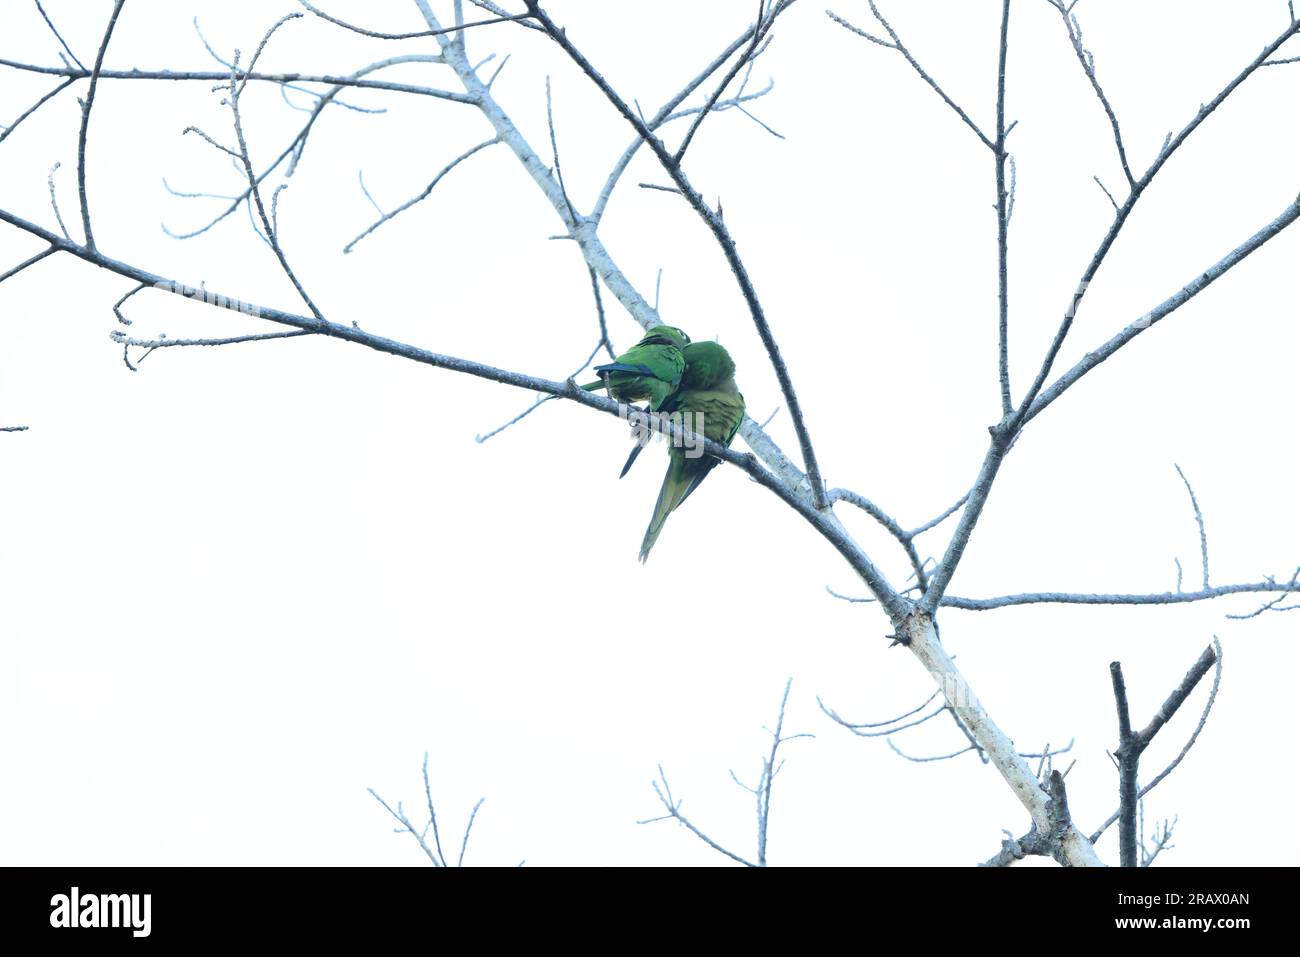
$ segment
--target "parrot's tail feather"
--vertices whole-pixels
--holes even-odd
[[[671,460],[660,491],[651,520],[642,542],[639,557],[641,562],[645,562],[662,530],[667,518],[680,503],[688,492],[691,483],[687,475],[684,460],[675,457]]]
[[[679,506],[687,499],[716,465],[721,460],[709,458],[697,468],[687,482],[678,501]]]
[[[581,389],[589,392],[598,390],[603,388],[605,384],[603,380],[600,380],[579,386]]]

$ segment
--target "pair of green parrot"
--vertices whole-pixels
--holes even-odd
[[[594,367],[602,379],[581,387],[589,392],[606,387],[611,397],[625,403],[647,400],[651,412],[679,417],[684,426],[709,439],[729,446],[746,414],[744,400],[735,383],[735,364],[723,346],[713,342],[692,343],[684,331],[672,326],[658,326],[649,330],[645,337],[611,363]],[[645,562],[669,515],[686,500],[719,461],[706,453],[692,456],[675,441],[669,445],[669,465],[640,550],[640,561]],[[644,446],[638,441],[619,476],[628,471]]]

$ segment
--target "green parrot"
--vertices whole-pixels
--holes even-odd
[[[648,400],[653,411],[658,411],[666,400],[676,391],[682,378],[685,367],[682,351],[691,341],[681,329],[669,326],[658,326],[649,330],[645,337],[611,363],[595,367],[595,372],[603,374],[601,380],[581,386],[585,391],[594,391],[605,387],[606,376],[611,397],[625,403]]]
[[[745,404],[734,379],[735,365],[725,348],[714,342],[689,343],[682,351],[686,365],[677,391],[668,397],[659,412],[672,413],[682,426],[724,445],[730,445],[744,418]],[[667,518],[698,486],[720,461],[699,449],[682,448],[675,442],[669,446],[669,465],[648,527],[640,549],[640,560],[644,562],[657,539]],[[643,446],[638,443],[624,468],[624,475]]]

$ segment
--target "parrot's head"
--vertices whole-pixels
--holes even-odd
[[[650,328],[641,344],[656,344],[671,345],[683,350],[691,341],[688,335],[678,328],[664,325]]]
[[[706,390],[734,377],[735,365],[726,349],[717,342],[707,342],[689,343],[682,351],[686,364],[680,388]]]

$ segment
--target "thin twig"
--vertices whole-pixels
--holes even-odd
[[[301,283],[288,261],[264,204],[243,131],[239,102],[243,84],[237,84],[237,73],[233,69],[230,76],[228,104],[231,109],[240,157],[249,185],[250,193],[272,249],[281,267],[317,321],[323,324],[326,319]],[[300,15],[294,14],[282,18],[268,30],[257,50],[254,59],[260,54],[276,30],[288,20]],[[238,52],[235,57],[236,67],[239,59]]]
[[[1279,603],[1285,600],[1286,595],[1293,591],[1300,591],[1300,588],[1296,588],[1298,578],[1300,578],[1300,567],[1297,567],[1290,580],[1285,591],[1276,598],[1269,601],[1253,611],[1245,614],[1226,614],[1226,618],[1236,620],[1247,620],[1258,616],[1267,611],[1274,610],[1283,611],[1292,610],[1300,606],[1287,606],[1279,609]]]
[[[997,146],[993,139],[987,136],[962,108],[952,99],[921,65],[903,43],[897,33],[881,13],[874,0],[867,0],[870,8],[877,21],[889,35],[891,43],[886,43],[861,31],[853,31],[882,46],[890,46],[902,55],[913,69],[941,98],[978,137],[990,149],[996,151]],[[849,26],[846,22],[832,14],[831,17],[842,25]]]
[[[289,170],[293,169],[300,160],[310,134],[317,120],[326,108],[348,83],[334,83],[333,88],[322,94],[307,121],[285,148],[265,169],[256,179],[259,185],[286,160],[290,161]],[[249,199],[252,190],[245,188],[221,213],[201,227],[185,233],[176,233],[164,225],[163,230],[171,237],[177,239],[190,239],[207,232],[235,211]],[[406,63],[423,63],[436,62],[439,58],[422,54],[413,54],[390,58],[370,64],[353,74],[354,78],[385,68]],[[260,75],[235,70],[235,76],[247,79],[258,79]],[[462,94],[447,94],[461,102],[473,102],[470,98]],[[223,78],[228,82],[232,74],[226,73]],[[213,143],[220,149],[227,149],[219,144]],[[323,81],[327,78],[310,78]]]
[[[931,615],[939,606],[979,519],[1001,464],[1019,429],[1057,399],[1077,381],[1111,356],[1138,335],[1192,299],[1256,250],[1275,237],[1300,217],[1300,199],[1292,201],[1278,217],[1158,306],[1130,324],[1104,344],[1088,353],[1026,407],[1023,403],[1010,420],[991,430],[992,439],[964,512],[944,554],[931,578],[931,583],[919,605],[921,610]],[[1069,325],[1058,331],[1058,345]],[[1130,209],[1136,195],[1136,191],[1124,209]],[[1040,378],[1050,366],[1049,362],[1040,372]]]
[[[848,722],[841,718],[834,710],[827,707],[818,696],[816,700],[819,706],[824,713],[833,720],[851,730],[883,728],[891,726],[906,720],[926,708],[942,691],[936,690],[933,694],[915,708],[898,716],[884,721],[856,723]]]
[[[564,181],[558,148],[552,109],[552,94],[550,78],[548,74],[545,81],[546,103],[546,113],[549,136],[552,149],[552,161],[556,179],[561,191],[569,217],[568,226],[571,234],[575,232],[580,224],[581,220],[570,199]]]
[[[825,589],[831,596],[849,603],[876,603],[877,599],[870,597],[855,597],[842,594],[834,590],[829,585],[825,585]]]
[[[1006,179],[1007,154],[1005,148],[1007,132],[1005,114],[1006,79],[1009,19],[1011,6],[1010,0],[1003,0],[999,53],[996,112],[996,140],[994,146],[996,193],[996,207],[998,219],[999,361],[999,380],[1003,417],[1008,418],[1012,412],[1012,404],[1009,365],[1009,339],[1008,238],[1010,215],[1009,197]]]
[[[672,159],[674,164],[680,166],[686,152],[695,135],[727,87],[743,67],[751,63],[761,42],[781,11],[777,10],[765,20],[764,8],[767,0],[759,0],[758,13],[753,29],[749,45],[743,54],[732,66],[707,100],[689,128]]]
[[[974,744],[950,753],[938,755],[920,757],[907,754],[898,748],[891,739],[886,738],[886,743],[895,754],[909,762],[920,763],[929,763],[950,760],[977,749]]]
[[[509,428],[528,416],[542,405],[557,398],[555,395],[541,395],[528,408],[503,424],[486,433],[482,433],[475,436],[476,443],[481,444]],[[590,365],[603,346],[599,341],[588,357],[568,378],[574,378]]]
[[[58,250],[51,246],[40,252],[0,275],[0,283],[1,283],[20,273],[29,267],[41,261]]]
[[[294,83],[318,83],[334,86],[411,94],[436,98],[464,104],[475,104],[474,99],[466,94],[413,84],[363,79],[364,74],[392,65],[411,62],[440,63],[441,57],[425,54],[407,54],[387,58],[349,75],[293,73],[263,73],[256,71],[235,70],[239,81],[269,82],[277,84]],[[230,75],[230,71],[116,70],[101,70],[99,76],[101,80],[181,81],[219,82],[224,86]],[[0,65],[27,72],[64,77],[74,80],[90,77],[89,71],[71,67],[46,67],[0,58]]]
[[[86,247],[95,250],[86,187],[86,150],[89,120],[107,48],[125,0],[115,0],[115,4],[103,36],[90,77],[90,81],[85,100],[82,105],[82,116],[78,141],[78,190]]]
[[[56,161],[51,168],[47,177],[47,183],[51,205],[61,232],[66,240],[71,238],[63,219],[58,205],[55,185],[54,182],[54,175],[61,166],[61,162]]]
[[[35,0],[35,4],[41,16],[62,47],[72,61],[76,63],[79,68],[86,69],[69,46],[53,23],[41,4],[40,0]]]
[[[1046,592],[1015,594],[982,599],[945,595],[938,606],[973,611],[986,611],[1015,606],[1034,604],[1101,605],[1153,605],[1184,604],[1214,599],[1237,594],[1265,593],[1292,594],[1300,592],[1300,585],[1294,582],[1280,584],[1273,579],[1259,582],[1224,585],[1198,591],[1147,593],[1092,593]]]
[[[866,497],[842,488],[836,488],[829,491],[828,498],[829,502],[844,501],[863,510],[889,532],[903,547],[911,564],[919,585],[923,590],[928,583],[923,564],[909,534],[890,516]]]
[[[63,90],[74,83],[74,79],[68,78],[45,94],[15,120],[12,124],[0,131],[0,142],[2,142],[12,134],[17,127]]]
[[[1050,386],[1042,390],[1024,412],[1021,423],[1026,423],[1035,417],[1079,380],[1144,331],[1182,306],[1207,288],[1243,260],[1278,235],[1300,217],[1300,199],[1291,202],[1277,217],[1210,267],[1202,271],[1192,280],[1163,302],[1131,323],[1109,340],[1089,352]],[[1131,209],[1132,197],[1124,209]]]
[[[1210,579],[1207,538],[1203,516],[1193,488],[1180,466],[1175,463],[1175,467],[1187,490],[1190,498],[1199,532],[1203,575],[1203,589],[1210,589]]]
[[[896,44],[880,38],[857,26],[829,10],[825,10],[826,14],[831,20],[853,33],[864,38],[873,43],[889,49],[897,49]]]
[[[1072,327],[1074,318],[1086,292],[1142,195],[1174,153],[1226,99],[1288,40],[1300,30],[1300,24],[1292,23],[1208,103],[1204,105],[1176,136],[1171,134],[1147,171],[1132,187],[1129,197],[1118,211],[1111,225],[1084,272],[1036,377],[1017,410],[1017,419],[1023,425],[1047,404],[1040,404],[1040,395],[1062,346]],[[1077,379],[1078,375],[1067,381],[1065,375],[1057,383],[1066,387]]]
[[[969,492],[960,498],[935,518],[907,532],[907,537],[913,539],[940,524],[963,506],[969,497]]]
[[[461,163],[480,151],[499,142],[499,137],[493,137],[474,146],[462,153],[441,169],[421,193],[410,199],[388,213],[381,212],[381,217],[344,246],[342,251],[346,254],[350,253],[358,243],[383,225],[430,196],[441,180]]]
[[[599,279],[593,267],[588,264],[588,268],[597,314],[600,339],[600,343],[612,360],[616,360],[617,356],[609,338],[608,328]]]
[[[1137,183],[1131,171],[1122,137],[1119,121],[1097,78],[1092,55],[1083,45],[1082,29],[1076,17],[1071,13],[1062,0],[1048,0],[1060,13],[1076,56],[1096,95],[1106,113],[1111,126],[1121,165],[1131,191],[1137,187]]]
[[[354,25],[331,16],[304,0],[298,2],[316,16],[344,29],[370,38],[386,40],[404,40],[458,33],[470,28],[528,19],[529,14],[503,15],[490,19],[458,24],[452,27],[439,30],[427,30],[402,33],[389,33],[371,30]]]
[[[1106,195],[1116,213],[1120,211],[1119,205],[1110,191],[1098,176],[1094,175],[1093,179]]]
[[[458,856],[457,867],[463,867],[465,855],[472,828],[479,810],[484,802],[485,798],[480,798],[474,806],[469,817],[462,842],[461,848]]]
[[[755,867],[759,866],[719,844],[693,824],[681,811],[681,803],[674,800],[662,766],[659,766],[660,780],[652,783],[652,787],[667,813],[658,817],[640,820],[637,823],[642,825],[667,820],[675,820],[711,848],[729,858],[747,867]]]
[[[120,330],[115,330],[110,334],[115,342],[137,348],[145,348],[151,350],[170,347],[184,347],[217,346],[297,337],[316,334],[309,330],[295,330],[253,334],[216,338],[202,338],[176,339],[161,337],[154,339],[141,339],[129,337]]]
[[[933,710],[909,722],[903,718],[895,719],[897,723],[884,725],[866,724],[859,725],[850,723],[843,719],[833,711],[822,705],[822,710],[834,721],[860,737],[872,738],[877,737],[887,737],[895,733],[922,725],[947,710],[947,704],[941,704]]]

